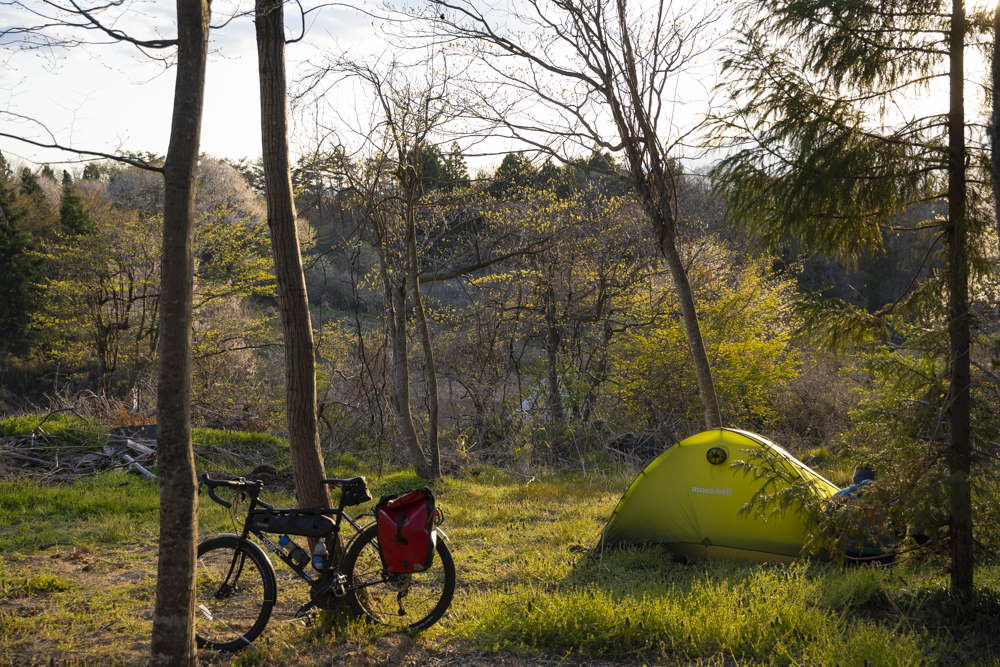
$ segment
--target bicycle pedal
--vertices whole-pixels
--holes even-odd
[[[311,602],[304,605],[298,609],[295,615],[296,618],[304,620],[307,627],[311,627],[313,620],[317,615],[314,603]]]

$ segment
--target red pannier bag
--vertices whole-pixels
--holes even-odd
[[[436,544],[436,532],[434,528],[435,502],[431,491],[425,487],[399,494],[382,496],[375,508],[378,531],[378,543],[383,561],[390,573],[408,573],[425,571],[432,565]]]

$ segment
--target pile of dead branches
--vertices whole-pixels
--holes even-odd
[[[46,431],[43,421],[28,434],[0,437],[0,480],[28,476],[43,481],[59,482],[90,476],[102,471],[115,470],[126,470],[150,479],[156,479],[156,425],[133,425],[111,429],[107,435],[97,439],[99,444],[72,442]],[[195,455],[202,462],[211,466],[227,465],[239,467],[251,467],[260,463],[259,459],[222,446],[193,443]]]
[[[156,477],[146,466],[155,465],[155,441],[141,441],[119,436],[109,436],[105,445],[101,446],[74,444],[49,434],[39,426],[27,435],[0,437],[0,474],[7,478],[28,474],[35,477],[58,479],[88,476],[102,470],[128,468],[150,478]]]

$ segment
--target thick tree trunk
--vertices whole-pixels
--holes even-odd
[[[286,412],[297,499],[302,507],[330,507],[329,489],[322,483],[325,472],[319,441],[316,410],[315,354],[310,315],[296,227],[296,216],[289,167],[283,5],[281,0],[257,0],[255,21],[259,62],[263,162],[269,227],[274,257],[282,325],[284,333],[286,368]]]
[[[164,213],[161,285],[157,448],[160,496],[160,527],[155,610],[152,630],[150,666],[195,666],[197,662],[194,629],[195,573],[197,530],[196,472],[191,443],[190,399],[191,395],[191,337],[192,321],[194,205],[210,14],[207,1],[177,1],[178,48],[177,69],[170,142],[164,168]]]
[[[993,192],[994,196],[996,228],[998,236],[998,243],[1000,243],[1000,53],[997,49],[1000,44],[1000,3],[998,3],[994,17],[994,50],[992,64],[992,98],[991,147]]]
[[[964,83],[964,38],[966,30],[964,0],[954,0],[949,41],[950,59],[949,160],[949,222],[946,235],[948,258],[947,280],[949,297],[951,380],[948,394],[949,408],[949,431],[948,462],[949,467],[951,586],[953,591],[963,593],[973,590],[973,541],[970,474],[971,454],[970,431],[970,319],[968,289],[969,274],[966,213]]]

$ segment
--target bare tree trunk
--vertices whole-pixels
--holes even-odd
[[[310,315],[296,227],[296,215],[292,190],[288,153],[287,92],[285,72],[285,48],[282,0],[257,0],[255,20],[259,63],[263,160],[269,227],[275,263],[281,318],[284,333],[286,368],[286,413],[297,500],[304,507],[330,507],[329,489],[322,483],[325,471],[319,440],[316,410],[315,354]]]
[[[430,335],[419,289],[415,227],[412,206],[408,213],[407,227],[408,227],[409,273],[414,314],[421,342],[427,379],[429,408],[428,445],[430,459],[431,479],[440,479],[441,469],[439,445],[439,396],[436,369]]]
[[[433,479],[433,470],[427,460],[414,427],[409,402],[409,381],[406,332],[406,289],[405,282],[395,286],[390,280],[386,264],[383,258],[382,263],[382,274],[387,299],[391,305],[389,309],[390,323],[390,337],[393,354],[393,370],[394,388],[392,400],[393,411],[399,433],[411,461],[417,473],[427,479]]]
[[[595,371],[586,396],[583,403],[582,422],[588,422],[597,399],[598,389],[604,382],[607,378],[608,360],[608,350],[614,331],[610,325],[606,325],[604,334],[601,344],[601,358]]]
[[[191,339],[192,323],[194,203],[207,52],[210,11],[208,2],[177,1],[178,50],[177,69],[170,142],[164,168],[164,212],[161,284],[157,448],[160,496],[160,526],[156,597],[151,642],[150,666],[195,666],[197,662],[194,621],[196,543],[198,538],[197,515],[196,472],[191,441]]]
[[[995,215],[998,238],[1000,244],[1000,53],[996,50],[1000,42],[1000,3],[998,3],[994,17],[994,50],[992,64],[992,118],[990,127],[992,170],[993,191],[995,204]]]
[[[555,293],[550,283],[554,278],[550,273],[549,278],[550,282],[546,294],[547,301],[545,311],[546,333],[547,377],[548,385],[548,402],[551,421],[557,425],[561,425],[564,421],[558,375],[558,350],[561,340],[561,334],[556,313]]]
[[[647,211],[654,220],[654,228],[658,236],[660,248],[668,266],[680,306],[688,343],[696,373],[700,395],[703,405],[706,425],[708,429],[722,428],[723,424],[711,368],[700,329],[692,291],[685,268],[676,247],[672,218],[665,218],[659,210],[647,203]]]
[[[973,590],[973,539],[970,470],[971,463],[970,422],[970,316],[968,290],[969,273],[966,210],[964,83],[964,39],[966,31],[964,0],[954,0],[949,41],[950,62],[949,158],[948,225],[946,230],[947,250],[949,257],[947,273],[950,331],[951,379],[948,393],[950,429],[947,461],[949,466],[951,589],[961,593]]]

